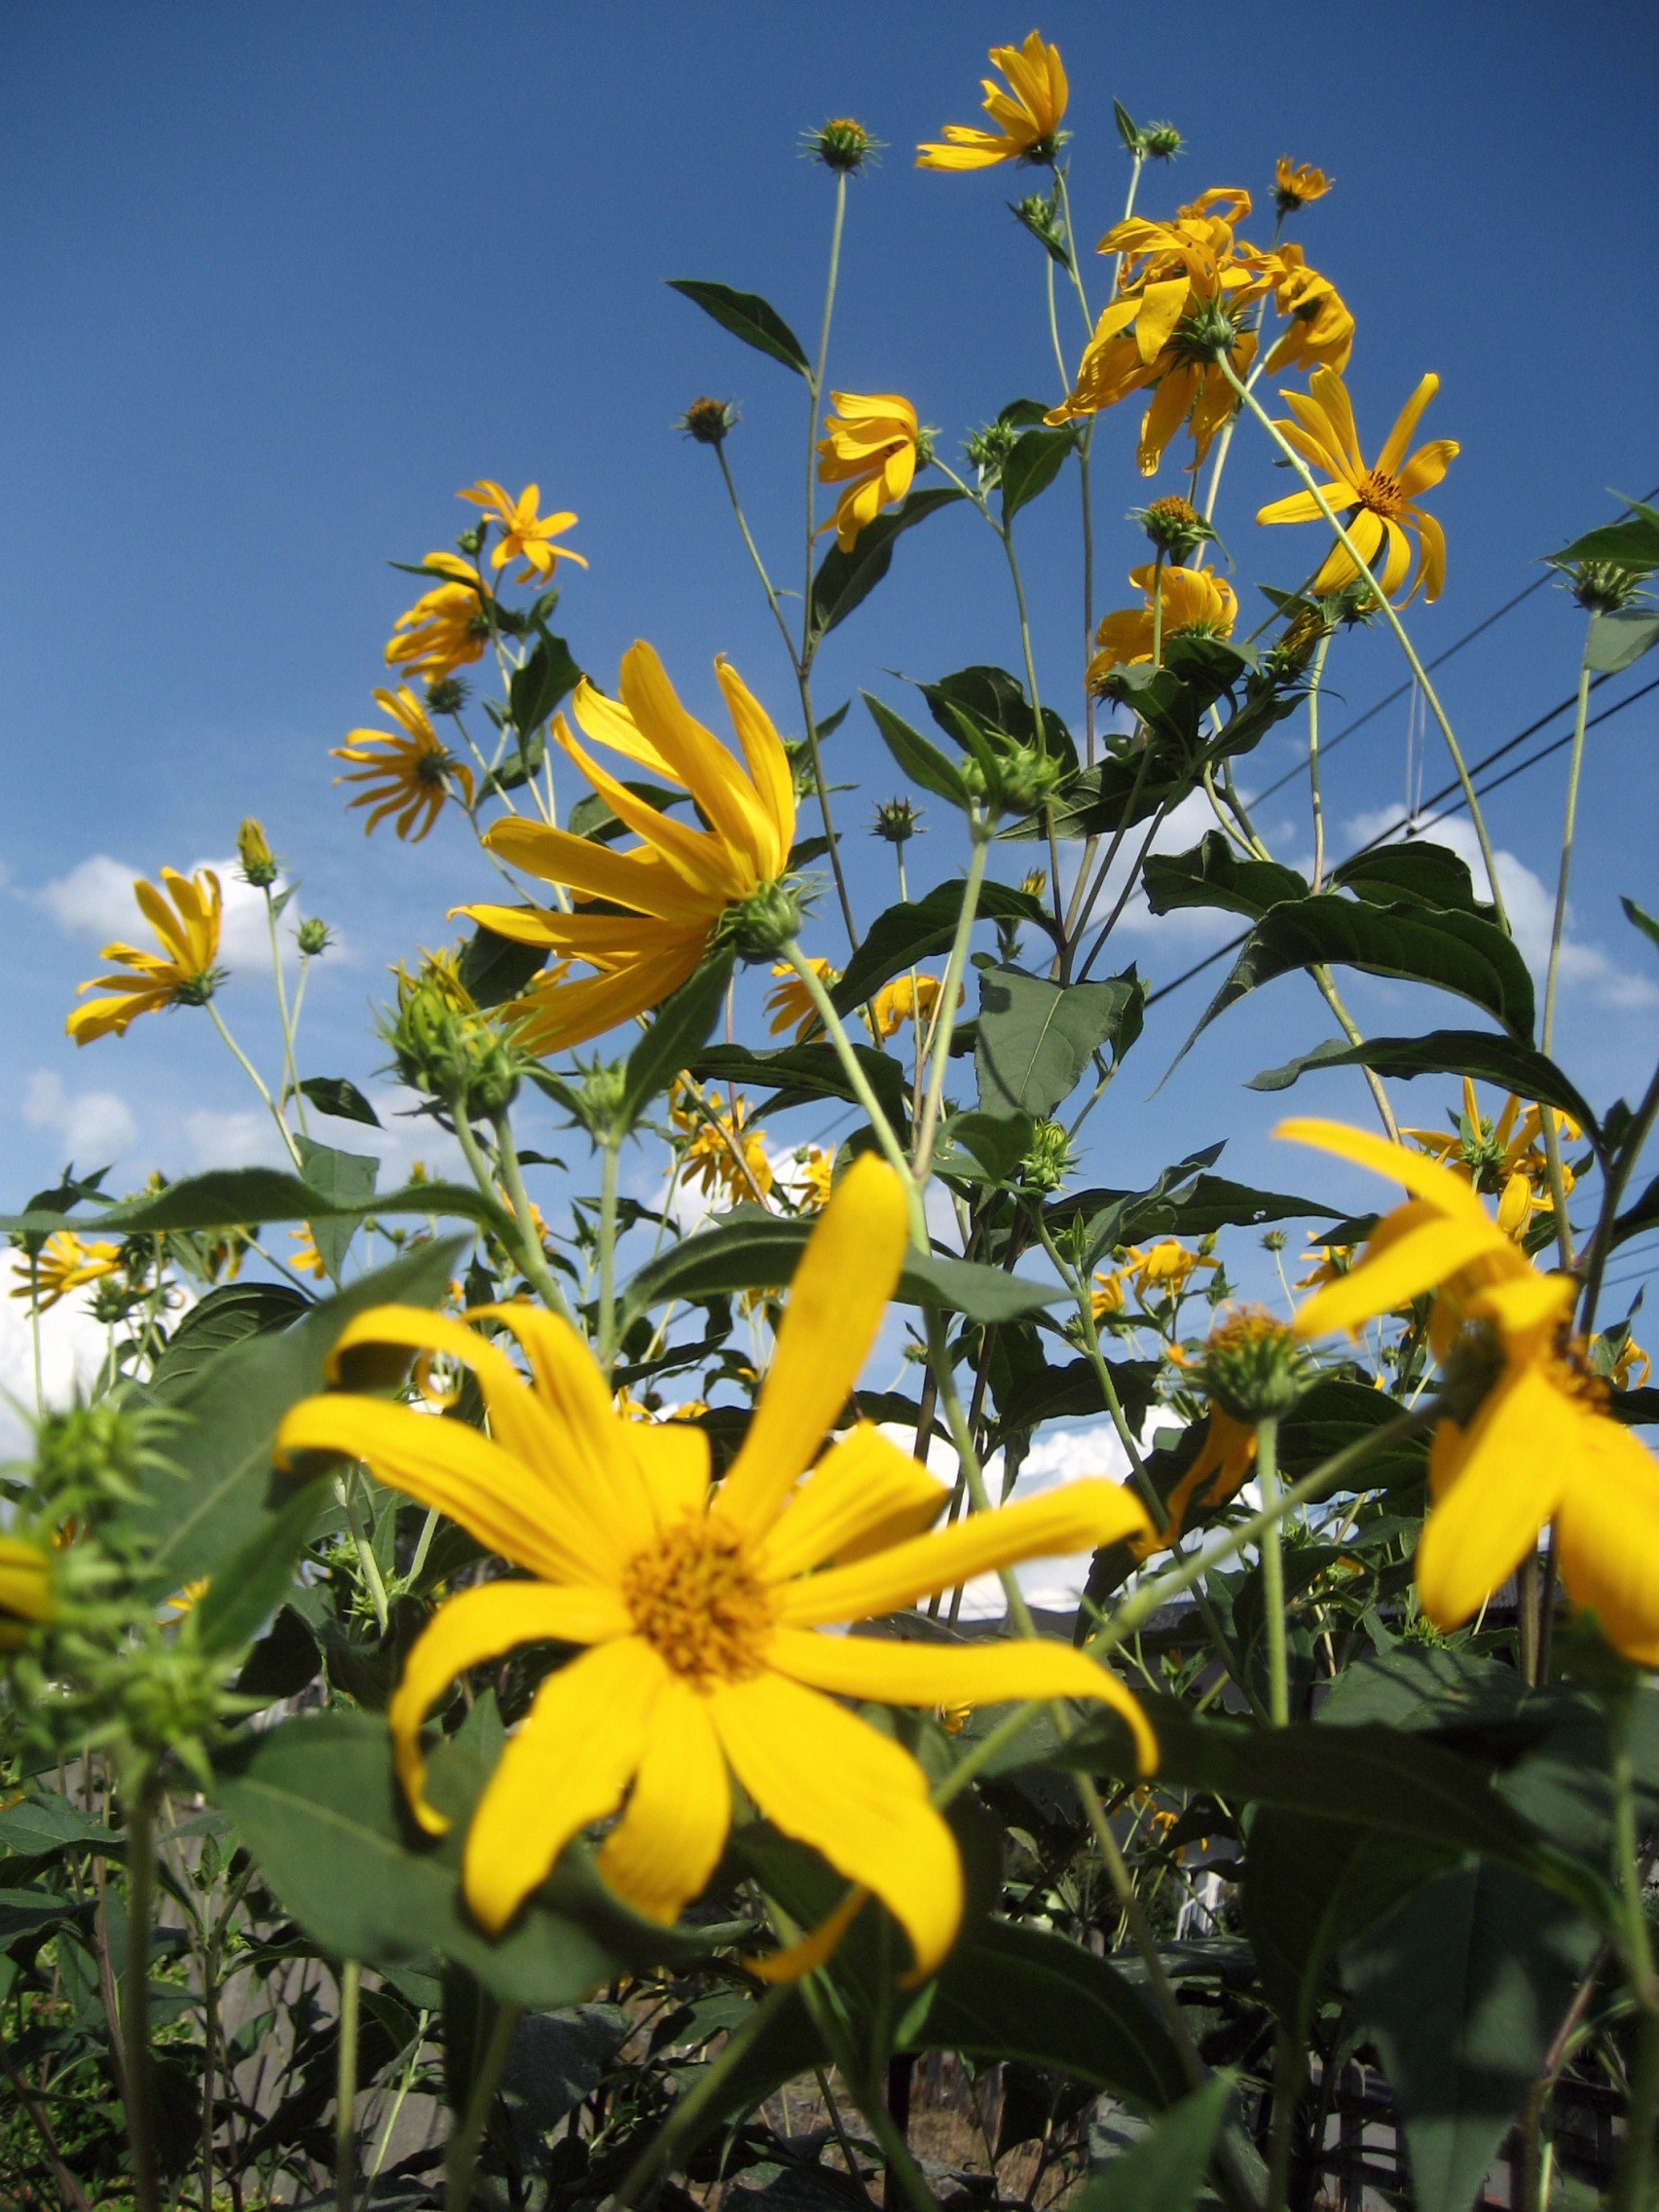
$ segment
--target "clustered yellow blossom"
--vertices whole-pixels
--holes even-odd
[[[287,1233],[295,1249],[289,1255],[288,1265],[296,1272],[308,1273],[320,1280],[326,1279],[328,1271],[315,1243],[313,1234],[308,1225]]]
[[[942,986],[940,979],[926,975],[905,975],[883,986],[875,995],[868,1008],[876,1039],[883,1042],[893,1037],[905,1022],[911,1022],[925,1031],[932,1025]],[[965,990],[958,986],[957,1005],[964,1003]]]
[[[1276,313],[1287,319],[1287,327],[1269,353],[1264,366],[1266,375],[1308,371],[1323,364],[1341,373],[1350,360],[1355,328],[1354,318],[1329,280],[1308,266],[1301,245],[1286,243],[1276,249],[1273,299]]]
[[[206,867],[188,878],[165,866],[161,872],[165,893],[143,880],[133,883],[135,901],[163,946],[160,955],[118,942],[105,945],[98,956],[129,972],[94,977],[79,987],[80,994],[98,989],[118,994],[73,1008],[66,1020],[66,1032],[80,1047],[110,1034],[121,1036],[138,1015],[177,1004],[205,1005],[220,978],[214,965],[219,946],[222,917],[222,894],[218,876]]]
[[[365,834],[392,816],[398,838],[420,842],[429,833],[453,790],[458,789],[469,813],[476,801],[472,770],[452,756],[438,738],[425,709],[408,686],[401,684],[395,692],[377,688],[373,694],[382,711],[401,726],[402,736],[373,728],[350,730],[344,746],[332,749],[332,756],[357,765],[334,782],[364,785],[365,789],[348,802],[351,808],[368,807]]]
[[[832,517],[820,527],[820,533],[834,528],[838,549],[846,553],[882,509],[903,499],[910,487],[918,462],[918,424],[914,406],[900,394],[860,394],[835,390],[830,396],[835,412],[825,419],[825,436],[817,447],[819,482],[843,486]]]
[[[436,683],[482,657],[492,637],[491,593],[476,571],[458,555],[438,550],[426,554],[423,567],[444,578],[398,617],[384,653],[387,665]]]
[[[1525,1104],[1511,1092],[1494,1121],[1487,1121],[1480,1113],[1473,1083],[1464,1078],[1462,1116],[1451,1132],[1412,1128],[1402,1132],[1423,1151],[1481,1191],[1497,1196],[1496,1224],[1518,1244],[1524,1239],[1537,1205],[1547,1196],[1549,1181],[1548,1161],[1543,1143],[1546,1110],[1551,1118],[1559,1140],[1576,1144],[1583,1135],[1578,1124],[1563,1110]],[[1562,1161],[1564,1189],[1570,1194],[1575,1180],[1571,1166]]]
[[[798,1211],[809,1213],[820,1212],[829,1202],[833,1185],[834,1152],[815,1145],[798,1149],[795,1155],[794,1197]]]
[[[1010,162],[1051,162],[1058,145],[1059,127],[1067,107],[1068,84],[1058,52],[1032,29],[1019,49],[1011,46],[990,48],[988,57],[1005,78],[1008,90],[989,79],[982,80],[983,108],[994,129],[945,124],[942,141],[918,145],[916,167],[946,171],[976,170]]]
[[[764,1131],[750,1125],[751,1103],[735,1094],[729,1109],[722,1107],[719,1092],[707,1093],[707,1114],[687,1114],[681,1124],[690,1129],[681,1172],[682,1185],[698,1187],[711,1199],[723,1194],[735,1200],[770,1196],[776,1177],[765,1148]]]
[[[65,1230],[47,1236],[33,1260],[26,1254],[19,1255],[15,1265],[23,1280],[10,1293],[14,1299],[33,1304],[42,1314],[53,1309],[66,1296],[92,1282],[121,1272],[120,1246],[105,1242],[85,1242],[73,1232]]]
[[[1174,1237],[1165,1237],[1146,1247],[1132,1246],[1127,1249],[1121,1272],[1143,1302],[1154,1295],[1184,1296],[1191,1278],[1197,1272],[1218,1270],[1222,1263],[1213,1256],[1191,1252]]]
[[[483,509],[488,519],[498,524],[499,535],[492,550],[492,567],[499,571],[509,561],[520,557],[528,564],[515,582],[550,581],[561,558],[586,568],[586,559],[568,547],[554,545],[551,540],[577,523],[574,512],[563,511],[543,517],[538,514],[539,487],[533,482],[514,499],[498,482],[482,479],[457,496]]]
[[[775,965],[771,971],[773,977],[781,979],[765,998],[764,1011],[769,1017],[768,1034],[779,1037],[793,1028],[796,1043],[804,1041],[820,1026],[819,1017],[805,984],[793,967],[786,963]],[[841,974],[825,958],[814,957],[805,962],[828,991],[841,980]]]
[[[1331,190],[1335,180],[1311,165],[1296,165],[1287,157],[1279,157],[1275,166],[1275,199],[1279,214],[1286,215],[1322,197]]]
[[[1153,589],[1156,570],[1160,613],[1158,643],[1165,648],[1174,636],[1197,635],[1225,639],[1231,635],[1237,613],[1237,597],[1230,584],[1207,570],[1166,565],[1146,564],[1129,571],[1129,580],[1143,593],[1143,608],[1109,611],[1098,625],[1094,641],[1099,649],[1088,665],[1088,680],[1096,688],[1113,666],[1153,661],[1155,645]]]

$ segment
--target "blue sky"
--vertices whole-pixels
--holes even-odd
[[[1030,27],[1001,8],[758,5],[199,8],[161,3],[11,10],[0,80],[3,695],[8,775],[0,907],[11,952],[0,1100],[9,1201],[78,1162],[180,1172],[262,1143],[247,1094],[201,1015],[181,1011],[77,1054],[62,1016],[121,912],[120,873],[227,856],[240,816],[256,812],[345,945],[313,978],[304,1071],[370,1079],[380,1056],[367,1028],[387,961],[446,937],[445,909],[490,888],[461,823],[415,850],[362,835],[331,787],[327,748],[370,715],[385,636],[409,588],[386,564],[448,542],[466,516],[453,491],[486,473],[575,509],[589,572],[571,575],[558,620],[601,682],[636,635],[655,643],[691,704],[719,720],[710,662],[722,649],[790,728],[789,679],[708,457],[672,427],[696,393],[732,395],[745,415],[730,450],[761,543],[793,572],[803,413],[799,381],[729,340],[661,280],[708,276],[763,292],[802,333],[816,329],[831,191],[797,153],[798,132],[833,113],[858,115],[889,150],[852,196],[830,381],[909,393],[947,448],[1017,393],[1053,396],[1039,250],[1004,211],[1023,178],[918,175],[909,146],[976,114],[984,49]],[[1174,30],[1166,9],[1062,4],[1038,18],[1070,70],[1074,207],[1089,240],[1117,216],[1126,177],[1110,100],[1182,128],[1187,157],[1145,180],[1142,207],[1162,212],[1213,183],[1244,183],[1264,205],[1276,154],[1323,164],[1339,183],[1297,233],[1358,317],[1350,389],[1373,447],[1425,368],[1444,380],[1424,428],[1463,447],[1436,500],[1452,548],[1445,598],[1411,620],[1430,655],[1521,587],[1537,556],[1657,483],[1652,288],[1632,279],[1630,211],[1654,203],[1653,18],[1638,5],[1581,14],[1545,6],[1243,7]],[[1659,968],[1618,915],[1620,891],[1654,907],[1657,694],[1592,740],[1562,1051],[1596,1103],[1644,1080],[1659,1026]],[[1331,1030],[1310,985],[1288,979],[1220,1023],[1146,1104],[1204,997],[1197,985],[1161,1009],[1095,1128],[1094,1175],[1125,1182],[1224,1134],[1232,1172],[1361,1203],[1360,1184],[1272,1156],[1269,1105],[1236,1086]],[[950,511],[903,543],[888,582],[825,648],[820,704],[983,659],[1017,660],[998,548],[969,513]],[[1579,616],[1552,590],[1450,664],[1443,693],[1471,756],[1500,742],[1572,687]],[[1020,529],[1047,698],[1080,723],[1076,503],[1068,487],[1029,511]],[[1309,533],[1259,533],[1248,518],[1284,481],[1241,434],[1218,516],[1244,594],[1303,574]],[[1332,760],[1327,793],[1337,841],[1404,792],[1407,707],[1401,701]],[[1133,409],[1120,409],[1097,445],[1103,607],[1130,598]],[[1537,883],[1553,885],[1563,759],[1494,795],[1493,835]],[[1332,661],[1330,729],[1398,680],[1386,639],[1365,638]],[[1353,1011],[1374,1031],[1461,1022],[1457,1004],[1355,978]],[[896,781],[861,709],[832,743],[860,823]],[[1156,983],[1214,940],[1181,926],[1122,939]],[[891,895],[885,849],[854,836],[854,891],[866,920]],[[234,1029],[269,1051],[261,985],[238,975],[221,1001]],[[1276,852],[1307,855],[1305,805],[1292,786],[1262,816]],[[1258,791],[1297,758],[1299,722],[1267,741],[1244,781]],[[1362,1119],[1358,1079],[1327,1077],[1297,1096]],[[1418,1083],[1401,1100],[1413,1121],[1439,1120],[1451,1083]],[[955,853],[940,831],[916,850],[916,880],[947,873]],[[838,951],[828,901],[817,938]]]

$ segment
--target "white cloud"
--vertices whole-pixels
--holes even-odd
[[[1659,986],[1637,968],[1620,966],[1603,947],[1572,936],[1572,911],[1569,900],[1559,973],[1561,985],[1587,995],[1595,1005],[1615,1012],[1645,1011],[1659,1006]],[[1547,969],[1556,892],[1510,851],[1500,849],[1494,854],[1501,892],[1517,945],[1533,975],[1541,980]],[[1489,896],[1485,865],[1472,825],[1455,818],[1433,821],[1423,834],[1455,852],[1468,865],[1478,896]],[[1392,806],[1355,817],[1345,826],[1356,844],[1404,831],[1400,809]]]
[[[55,1071],[40,1069],[29,1075],[21,1104],[21,1115],[30,1127],[52,1131],[61,1139],[67,1157],[85,1168],[114,1162],[129,1151],[137,1137],[137,1126],[131,1112],[119,1094],[99,1089],[70,1094]]]
[[[106,1332],[87,1311],[88,1290],[73,1293],[40,1318],[42,1394],[48,1407],[63,1407],[78,1389],[89,1390],[105,1354]],[[25,1455],[30,1449],[27,1422],[35,1402],[32,1342],[27,1304],[9,1295],[18,1286],[18,1254],[7,1254],[8,1266],[0,1271],[0,1458]]]
[[[1144,891],[1137,885],[1116,924],[1114,934],[1143,935],[1156,929],[1164,944],[1175,939],[1201,948],[1236,932],[1236,917],[1203,908],[1175,908],[1161,917],[1151,914]],[[1190,850],[1217,826],[1214,813],[1202,793],[1190,793],[1160,826],[1152,840],[1152,853],[1175,853]],[[1095,931],[1110,916],[1138,855],[1145,829],[1136,828],[1124,839],[1104,890],[1094,903],[1090,928]]]
[[[150,932],[134,902],[133,885],[146,872],[102,853],[80,862],[65,875],[23,895],[67,934],[96,941],[147,942]],[[236,858],[199,859],[186,873],[208,867],[219,877],[223,905],[218,964],[233,974],[268,972],[271,955],[265,895],[241,879]],[[293,941],[293,909],[279,923],[285,969],[295,965],[299,957]],[[336,932],[330,942],[330,957],[336,961],[349,956]]]
[[[291,1162],[272,1119],[261,1110],[224,1111],[203,1108],[190,1111],[183,1119],[183,1133],[193,1171],[252,1165],[291,1166]]]

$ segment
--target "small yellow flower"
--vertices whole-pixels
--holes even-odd
[[[473,1812],[461,1864],[466,1902],[486,1930],[501,1930],[576,1834],[614,1814],[597,1867],[635,1911],[666,1925],[703,1889],[725,1848],[735,1778],[759,1812],[882,1900],[907,1935],[917,1975],[931,1973],[955,1938],[964,1898],[958,1850],[914,1758],[835,1701],[870,1699],[922,1709],[1060,1696],[1097,1699],[1124,1714],[1149,1772],[1158,1747],[1137,1701],[1112,1674],[1069,1645],[1028,1639],[960,1645],[821,1634],[826,1625],[872,1618],[1022,1559],[1083,1550],[1144,1530],[1145,1510],[1121,1485],[1086,1480],[927,1535],[949,1492],[868,1422],[818,1455],[866,1359],[904,1262],[908,1217],[899,1177],[868,1156],[851,1166],[803,1253],[743,1447],[717,1490],[704,1431],[621,1418],[585,1344],[557,1317],[526,1306],[494,1309],[529,1357],[529,1382],[496,1342],[432,1311],[383,1306],[347,1324],[330,1362],[364,1345],[446,1350],[473,1371],[488,1410],[489,1433],[377,1398],[334,1391],[292,1408],[276,1438],[278,1462],[317,1450],[362,1459],[387,1485],[448,1515],[529,1577],[490,1580],[443,1604],[410,1653],[388,1713],[398,1773],[417,1822],[435,1834],[448,1824],[425,1800],[422,1722],[456,1677],[530,1641],[588,1647],[543,1680]]]
[[[483,509],[486,515],[498,524],[500,534],[491,553],[492,567],[499,571],[512,559],[523,558],[528,567],[514,581],[523,584],[535,579],[544,583],[553,577],[560,559],[587,568],[585,559],[569,548],[551,544],[552,539],[574,525],[578,519],[573,512],[563,511],[543,517],[538,514],[539,487],[533,482],[514,499],[500,483],[483,479],[456,496]]]
[[[449,578],[425,593],[398,618],[384,652],[387,665],[435,682],[482,657],[490,640],[491,626],[486,608],[489,593],[473,569],[457,555],[439,551],[426,554],[424,567]]]
[[[1440,386],[1437,375],[1425,375],[1400,413],[1373,467],[1363,460],[1348,395],[1337,370],[1322,366],[1311,373],[1309,394],[1283,394],[1295,420],[1277,424],[1287,443],[1308,462],[1326,471],[1332,481],[1322,488],[1326,503],[1340,516],[1352,509],[1347,534],[1385,596],[1392,598],[1406,578],[1412,560],[1408,527],[1418,535],[1418,564],[1407,601],[1420,588],[1428,604],[1438,599],[1445,577],[1445,538],[1440,524],[1419,504],[1420,495],[1440,482],[1459,449],[1455,440],[1431,440],[1407,457],[1406,448],[1419,419]],[[1301,491],[1260,508],[1257,523],[1271,525],[1323,520],[1312,492]],[[1355,578],[1357,571],[1340,542],[1334,546],[1310,586],[1316,597],[1332,593]],[[1385,557],[1378,573],[1377,556],[1385,547]]]
[[[918,423],[912,403],[898,394],[864,394],[836,391],[830,395],[835,412],[825,419],[825,438],[817,445],[819,482],[844,485],[833,515],[819,531],[835,529],[838,549],[846,553],[882,509],[903,498],[910,487],[918,461]]]
[[[1340,373],[1346,368],[1351,354],[1355,327],[1353,316],[1330,281],[1307,266],[1301,246],[1289,242],[1278,249],[1273,291],[1275,311],[1289,325],[1271,350],[1264,365],[1265,373],[1309,372],[1323,364]]]
[[[1627,1336],[1622,1348],[1614,1362],[1609,1379],[1612,1387],[1619,1391],[1646,1385],[1651,1373],[1650,1357],[1632,1338]]]
[[[1009,162],[1051,163],[1068,100],[1068,87],[1058,49],[1046,44],[1034,28],[1019,47],[993,47],[987,56],[1007,81],[1007,91],[990,79],[982,79],[983,109],[994,129],[945,124],[942,142],[923,143],[917,149],[916,167],[945,171],[977,170]]]
[[[1549,1168],[1543,1143],[1544,1110],[1509,1093],[1494,1122],[1481,1116],[1474,1085],[1467,1077],[1462,1084],[1462,1110],[1450,1131],[1411,1128],[1401,1133],[1478,1191],[1498,1197],[1497,1224],[1514,1242],[1522,1243],[1535,1210],[1548,1194]],[[1548,1109],[1560,1141],[1578,1143],[1583,1131],[1564,1110]],[[1563,1161],[1564,1190],[1570,1193],[1576,1183],[1572,1168]]]
[[[1279,215],[1285,216],[1321,198],[1331,190],[1335,180],[1310,165],[1295,165],[1286,157],[1280,156],[1275,164],[1275,200]]]
[[[23,1539],[0,1535],[0,1651],[18,1649],[24,1642],[31,1628],[51,1621],[55,1609],[49,1554]]]
[[[295,1248],[289,1257],[289,1265],[295,1272],[309,1273],[319,1279],[326,1279],[328,1271],[316,1247],[313,1234],[308,1225],[287,1233]]]
[[[1108,1274],[1096,1273],[1093,1278],[1090,1301],[1093,1319],[1098,1323],[1122,1311],[1124,1304],[1124,1288],[1123,1276],[1117,1272]]]
[[[209,1586],[208,1577],[200,1577],[188,1581],[175,1593],[164,1603],[161,1609],[163,1620],[174,1622],[181,1620],[198,1605],[206,1593]]]
[[[46,1312],[78,1288],[121,1271],[120,1246],[103,1242],[85,1243],[73,1231],[60,1231],[47,1237],[31,1268],[29,1257],[20,1253],[15,1263],[22,1280],[10,1296],[25,1303],[38,1299],[38,1311]]]
[[[721,1111],[719,1093],[708,1094],[712,1121],[701,1121],[685,1152],[681,1176],[682,1186],[698,1185],[706,1197],[713,1198],[723,1193],[735,1201],[753,1198],[755,1187],[767,1197],[773,1188],[774,1172],[764,1145],[764,1130],[749,1127],[750,1102],[735,1096],[729,1111]],[[748,1166],[747,1178],[734,1154],[734,1147]]]
[[[219,946],[222,912],[221,887],[214,871],[204,868],[189,879],[166,867],[161,871],[166,894],[142,879],[133,884],[135,900],[164,948],[159,955],[117,942],[104,946],[98,956],[131,972],[94,977],[79,987],[81,992],[103,989],[120,995],[95,999],[72,1010],[66,1020],[66,1033],[80,1046],[112,1033],[120,1036],[141,1014],[177,1004],[203,1005],[221,978],[213,965]]]
[[[1303,1257],[1303,1264],[1309,1272],[1295,1281],[1295,1289],[1318,1288],[1340,1279],[1351,1271],[1353,1251],[1348,1246],[1320,1245],[1311,1247]]]
[[[828,1205],[833,1186],[834,1153],[829,1149],[815,1146],[804,1148],[796,1153],[795,1201],[800,1211],[810,1213],[820,1212]]]
[[[1161,643],[1166,645],[1174,636],[1191,633],[1225,639],[1231,635],[1238,611],[1234,587],[1207,570],[1165,565],[1158,573]],[[1140,609],[1123,609],[1106,614],[1097,627],[1095,643],[1100,649],[1088,665],[1088,682],[1096,688],[1109,670],[1121,664],[1152,661],[1154,646],[1154,603],[1152,595],[1155,563],[1130,571],[1128,579],[1142,591],[1144,604]]]
[[[874,1034],[879,1042],[892,1038],[906,1021],[916,1023],[925,1031],[933,1022],[942,985],[940,979],[926,975],[913,977],[905,975],[889,983],[876,993],[869,1009],[874,1018]],[[965,989],[959,985],[957,1005],[964,1003]]]
[[[785,963],[772,967],[772,977],[783,979],[767,994],[763,1010],[769,1016],[768,1035],[779,1036],[793,1028],[796,1043],[804,1041],[820,1026],[819,1017],[804,984],[793,967]],[[832,967],[827,959],[813,958],[806,963],[829,990],[840,981],[840,972]]]
[[[454,788],[460,789],[469,812],[474,802],[474,785],[470,768],[455,760],[437,737],[425,710],[409,687],[401,684],[395,693],[378,688],[373,695],[383,711],[402,726],[402,736],[367,727],[350,731],[345,746],[331,750],[331,756],[359,765],[333,781],[366,786],[348,805],[371,808],[364,831],[369,834],[386,819],[394,815],[397,837],[420,842],[429,833]]]
[[[938,1707],[937,1712],[940,1724],[945,1735],[955,1738],[962,1733],[974,1710],[970,1703],[963,1701]]]
[[[1155,1294],[1184,1296],[1191,1277],[1199,1270],[1219,1270],[1220,1260],[1189,1251],[1176,1238],[1166,1237],[1145,1248],[1129,1247],[1122,1272],[1131,1282],[1142,1302]]]

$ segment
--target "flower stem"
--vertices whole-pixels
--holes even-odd
[[[508,1197],[520,1246],[520,1258],[526,1274],[550,1310],[569,1322],[571,1318],[569,1307],[548,1264],[535,1228],[535,1215],[525,1185],[507,1113],[504,1109],[491,1118],[501,1175]],[[494,1198],[487,1166],[478,1153],[475,1138],[469,1151],[464,1141],[462,1146],[481,1188]],[[463,1108],[453,1113],[458,1138],[468,1120]]]
[[[499,2008],[463,2115],[447,2148],[445,2158],[446,2182],[445,2212],[467,2212],[472,2198],[473,2175],[482,2137],[522,2011],[521,2006],[507,2001]]]
[[[1274,1510],[1281,1498],[1276,1451],[1278,1422],[1276,1417],[1267,1417],[1256,1421],[1257,1470],[1265,1514],[1272,1515],[1261,1532],[1260,1549],[1269,1665],[1269,1711],[1272,1726],[1286,1726],[1289,1717],[1281,1523]]]
[[[1036,674],[1028,611],[1020,570],[1014,549],[1011,525],[1006,521],[997,528],[1005,552],[1015,597],[1023,660],[1032,711],[1034,733],[1040,751],[1047,752],[1046,732]],[[1051,877],[1051,896],[1055,924],[1063,939],[1065,928],[1059,858],[1052,803],[1046,803],[1043,810]]]
[[[927,1089],[914,1145],[914,1174],[918,1185],[925,1186],[928,1179],[955,1019],[957,996],[962,985],[988,853],[989,822],[981,817],[970,823],[973,842],[956,931],[940,998]]]
[[[153,2094],[148,2010],[148,1990],[155,1884],[155,1798],[152,1775],[142,1767],[134,1774],[126,1808],[129,1884],[127,1939],[121,1997],[121,2020],[127,2100],[126,2120],[131,2158],[135,2212],[160,2212],[152,2125]]]
[[[222,1039],[252,1083],[276,1125],[295,1170],[303,1176],[303,1166],[299,1151],[282,1116],[264,1083],[245,1054],[231,1035],[212,1001],[208,999],[205,1003],[207,1013]]]
[[[335,1481],[335,1493],[350,1526],[358,1562],[380,1632],[384,1635],[388,1624],[389,1603],[383,1576],[373,1549],[372,1527],[364,1513],[357,1488],[357,1475],[354,1467],[348,1475]]]
[[[885,1157],[903,1180],[910,1216],[912,1243],[924,1253],[929,1247],[920,1189],[903,1148],[859,1061],[852,1043],[825,985],[793,939],[779,948],[803,984]]]
[[[336,2092],[336,2212],[352,2212],[356,2164],[356,2151],[353,2121],[357,2078],[360,1977],[360,1963],[351,1958],[343,1961],[339,1982],[339,2011]]]
[[[1577,800],[1583,757],[1591,676],[1588,632],[1581,665],[1564,816],[1562,849],[1545,988],[1539,1047],[1547,1056],[1552,1052],[1557,992],[1574,839]],[[1541,1128],[1550,1186],[1557,1245],[1563,1268],[1570,1271],[1574,1258],[1559,1130],[1553,1109],[1541,1109]]]
[[[1310,890],[1316,897],[1320,892],[1324,874],[1325,828],[1319,774],[1318,722],[1320,688],[1332,633],[1327,629],[1322,633],[1314,657],[1308,695],[1310,796],[1314,849]]]
[[[1287,441],[1247,386],[1239,380],[1226,354],[1218,355],[1217,364],[1240,400],[1250,411],[1287,461],[1332,529],[1355,570],[1377,599],[1445,740],[1480,845],[1497,923],[1506,935],[1511,933],[1491,841],[1465,762],[1448,719],[1394,607],[1381,589],[1347,531],[1303,459]]]
[[[289,1009],[282,968],[276,908],[270,884],[264,890],[275,983],[284,1046],[283,1105],[290,1096],[294,1099],[301,1134],[308,1133],[304,1096],[299,1088],[295,1051],[295,1019]]]
[[[602,1143],[602,1184],[599,1234],[600,1288],[596,1360],[608,1380],[613,1364],[616,1339],[615,1260],[619,1138],[608,1134]]]
[[[1616,1737],[1612,1770],[1615,1853],[1624,1924],[1619,1944],[1633,1992],[1641,2014],[1623,2149],[1610,2200],[1611,2212],[1652,2212],[1656,2130],[1659,2126],[1659,1986],[1644,1904],[1641,1863],[1638,1843],[1630,1733],[1635,1700],[1632,1692],[1608,1714]]]
[[[731,2034],[720,2054],[699,2070],[694,2087],[682,2097],[659,2131],[630,2168],[611,2201],[615,2212],[627,2212],[654,2183],[671,2171],[679,2147],[694,2135],[711,2110],[717,2109],[730,2080],[771,2029],[780,2010],[796,1993],[795,1984],[780,1981],[765,1993],[743,2025]]]

